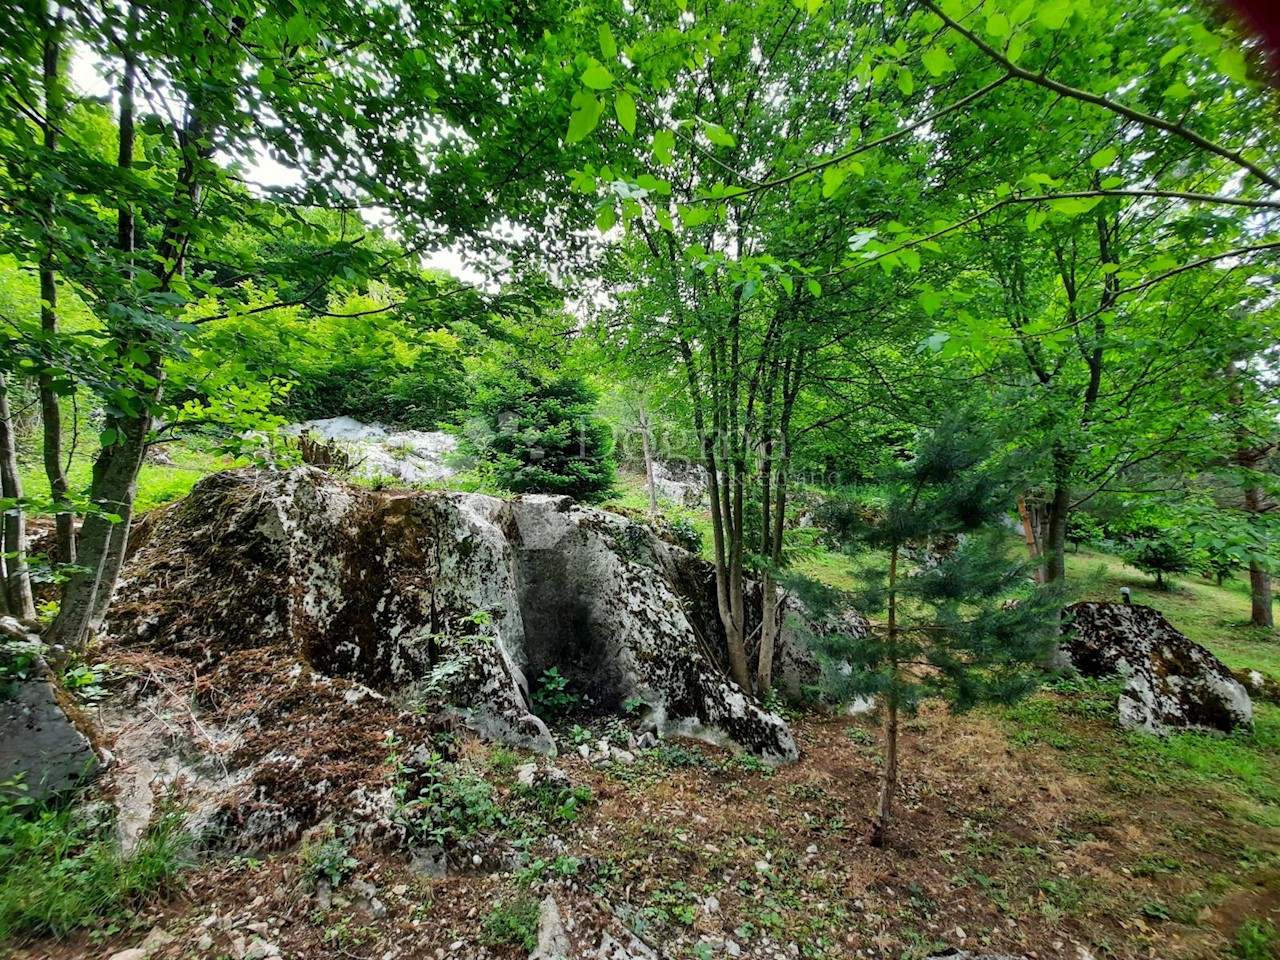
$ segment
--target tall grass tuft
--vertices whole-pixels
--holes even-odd
[[[94,822],[74,806],[39,803],[20,794],[0,793],[0,943],[31,940],[43,936],[63,936],[77,929],[96,927],[137,910],[146,900],[172,889],[181,873],[194,865],[194,849],[179,812],[169,806],[151,825],[131,856],[123,858],[115,842],[110,818]]]

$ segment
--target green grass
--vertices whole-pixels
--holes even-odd
[[[0,799],[0,943],[27,940],[46,935],[63,936],[76,929],[99,929],[112,921],[123,920],[146,899],[171,888],[182,871],[192,865],[190,842],[176,813],[159,816],[130,858],[120,857],[108,822],[93,823],[82,811],[70,806],[55,807],[36,804],[24,797]]]
[[[165,444],[163,449],[174,462],[170,464],[144,463],[139,476],[136,510],[140,513],[185,497],[198,480],[211,473],[243,464],[229,458],[197,450],[180,443]],[[25,493],[35,504],[32,513],[37,515],[50,512],[41,504],[47,504],[50,498],[50,489],[41,465],[35,457],[27,456],[20,461],[20,471]],[[87,454],[77,454],[72,459],[67,478],[73,495],[81,499],[86,498],[92,477],[92,458]]]
[[[1130,587],[1134,602],[1150,606],[1164,613],[1173,625],[1191,639],[1209,648],[1233,669],[1257,669],[1280,678],[1280,635],[1253,627],[1249,623],[1249,589],[1247,581],[1229,580],[1221,587],[1196,575],[1168,577],[1172,590],[1157,591],[1153,580],[1114,556],[1091,550],[1083,549],[1067,555],[1067,572],[1072,590],[1080,599],[1119,601],[1121,587]]]

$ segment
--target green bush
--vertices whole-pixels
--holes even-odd
[[[171,889],[182,872],[194,865],[191,842],[176,811],[166,810],[149,829],[131,857],[123,859],[116,848],[110,820],[93,821],[71,806],[54,807],[13,795],[0,797],[0,943],[49,935],[63,936],[76,929],[97,928],[135,912],[146,900]]]
[[[579,703],[579,698],[567,690],[570,679],[560,674],[558,668],[553,666],[543,672],[533,693],[533,701],[537,714],[545,720],[553,720],[571,711]]]
[[[1135,540],[1124,553],[1126,562],[1144,572],[1155,575],[1157,589],[1165,590],[1169,587],[1164,579],[1165,574],[1185,572],[1191,568],[1192,554],[1189,545],[1179,539],[1154,532],[1153,537]]]

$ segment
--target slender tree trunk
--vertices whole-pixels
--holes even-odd
[[[8,400],[7,381],[0,372],[0,498],[17,501],[3,516],[2,552],[4,556],[4,579],[2,592],[6,595],[5,607],[10,614],[29,620],[35,619],[35,609],[26,557],[27,550],[25,517],[21,501],[23,494],[17,459],[17,441]]]
[[[1042,547],[1046,559],[1045,570],[1045,582],[1050,584],[1065,582],[1065,551],[1067,526],[1071,507],[1072,493],[1069,480],[1072,463],[1069,454],[1061,445],[1055,444],[1054,455],[1054,484],[1048,510],[1048,527]]]
[[[881,847],[885,845],[898,784],[898,712],[897,683],[899,667],[896,650],[897,626],[896,584],[899,555],[899,548],[895,545],[892,550],[890,560],[888,610],[886,627],[889,646],[891,678],[886,697],[884,725],[885,746],[884,765],[877,811],[870,828],[869,841],[872,846]]]
[[[1250,565],[1251,625],[1270,629],[1274,627],[1272,586],[1269,571],[1256,560],[1251,560]],[[1257,486],[1249,486],[1244,491],[1245,510],[1252,515],[1260,514],[1264,508],[1262,491]]]
[[[38,385],[43,435],[43,463],[55,508],[58,561],[64,565],[76,562],[74,515],[69,499],[69,487],[63,458],[61,409],[52,374],[52,348],[58,333],[58,299],[55,260],[51,242],[40,264],[41,320],[45,361],[38,377]],[[45,96],[44,146],[50,154],[56,153],[64,111],[61,70],[61,15],[55,10],[50,16],[44,44],[43,77]],[[50,232],[56,217],[56,199],[51,195],[48,210]]]
[[[1016,503],[1024,534],[1024,538],[1030,562],[1035,565],[1034,578],[1037,583],[1044,583],[1045,571],[1040,564],[1041,554],[1034,521],[1026,501],[1026,497],[1018,497]]]
[[[1259,470],[1274,446],[1270,439],[1271,434],[1264,438],[1251,433],[1245,420],[1241,419],[1236,422],[1235,432],[1236,448],[1231,459],[1248,477]],[[1274,628],[1272,586],[1269,572],[1257,559],[1250,560],[1251,625],[1269,629]],[[1243,504],[1245,512],[1251,519],[1259,519],[1270,507],[1264,490],[1248,479],[1243,489]],[[1244,401],[1238,380],[1236,367],[1233,363],[1226,366],[1224,375],[1228,383],[1228,403],[1238,411],[1243,407]]]
[[[645,468],[648,499],[648,510],[651,515],[655,515],[659,512],[656,491],[650,432],[650,426],[643,400],[641,400],[638,407],[638,416],[642,437],[642,446]]]
[[[60,661],[80,652],[102,623],[124,559],[136,495],[138,473],[142,465],[154,405],[159,399],[163,382],[163,360],[158,344],[137,343],[126,333],[120,335],[118,348],[123,354],[141,346],[150,357],[141,370],[149,385],[139,382],[133,404],[137,409],[108,421],[116,441],[102,449],[95,462],[90,497],[94,510],[85,520],[80,539],[79,573],[73,574],[65,586],[59,612],[47,638]],[[200,124],[194,120],[181,136],[185,159],[175,192],[175,208],[186,211],[169,222],[160,250],[161,259],[173,262],[169,278],[183,272],[183,252],[195,221],[200,193],[199,168],[210,147],[202,143]],[[138,8],[131,4],[125,66],[120,89],[120,139],[117,163],[122,170],[132,167],[135,138],[134,111],[135,60],[129,55],[138,24]],[[131,277],[137,224],[133,210],[126,204],[117,212],[118,244],[124,272]]]

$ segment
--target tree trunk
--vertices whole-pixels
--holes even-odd
[[[58,331],[58,309],[55,259],[51,239],[39,266],[42,342],[45,358],[38,378],[43,440],[43,463],[55,508],[58,561],[63,564],[72,564],[76,561],[74,515],[69,499],[69,487],[63,458],[61,409],[59,399],[53,387],[52,354]],[[55,11],[50,17],[45,36],[43,56],[43,77],[45,104],[44,146],[51,155],[57,150],[64,109],[60,60],[62,23],[60,13]],[[56,215],[56,197],[50,196],[48,205],[49,231],[51,235]]]
[[[885,744],[884,765],[876,814],[870,830],[869,843],[875,847],[882,847],[886,844],[888,827],[892,816],[894,798],[896,794],[898,782],[898,708],[896,696],[891,692],[887,699],[884,727]]]
[[[638,408],[638,416],[642,437],[642,448],[645,467],[647,494],[648,492],[648,510],[651,515],[655,515],[659,512],[656,491],[650,434],[650,425],[644,405],[642,400]]]
[[[17,501],[3,516],[2,551],[4,558],[4,574],[3,591],[6,595],[5,607],[10,614],[32,621],[36,614],[26,557],[27,550],[25,517],[21,501],[23,494],[18,468],[16,435],[8,402],[7,383],[4,375],[0,372],[0,498]]]
[[[1030,562],[1035,565],[1034,578],[1037,583],[1043,583],[1045,572],[1039,562],[1041,558],[1034,522],[1027,505],[1026,497],[1018,497],[1016,503],[1024,534],[1024,538]]]
[[[1270,629],[1274,627],[1271,580],[1269,572],[1255,560],[1250,563],[1251,617],[1251,625]]]
[[[1048,510],[1048,528],[1043,548],[1046,560],[1044,582],[1050,584],[1065,582],[1065,552],[1067,525],[1070,511],[1072,491],[1064,479],[1059,479],[1054,488]]]
[[[1269,571],[1256,560],[1251,560],[1250,565],[1251,625],[1270,629],[1274,627],[1272,589]],[[1255,516],[1263,512],[1266,506],[1264,492],[1256,486],[1249,486],[1244,489],[1245,511]],[[1256,468],[1257,462],[1252,462],[1247,465],[1251,468]]]
[[[65,586],[58,616],[48,634],[49,645],[61,648],[54,654],[62,661],[82,651],[90,638],[101,626],[125,553],[136,495],[137,479],[146,450],[146,436],[150,426],[150,405],[159,394],[146,400],[146,414],[110,421],[111,428],[117,431],[117,442],[101,451],[95,463],[91,498],[93,509],[85,519],[80,536],[80,572],[72,575]]]
[[[772,685],[772,670],[775,653],[778,628],[777,617],[777,583],[767,571],[762,579],[761,641],[757,669],[757,694],[762,701],[768,696]]]
[[[898,713],[897,684],[899,665],[896,650],[897,628],[896,605],[896,586],[899,549],[895,544],[891,552],[889,576],[889,592],[886,630],[889,644],[891,677],[886,696],[884,728],[885,744],[884,765],[876,814],[872,822],[868,839],[871,846],[880,847],[885,845],[898,783]]]

